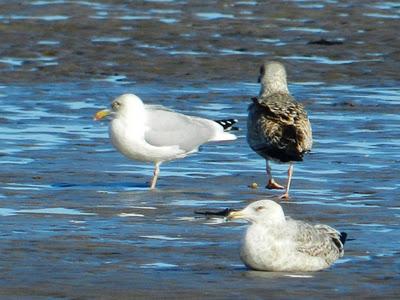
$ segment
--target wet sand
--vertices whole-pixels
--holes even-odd
[[[148,82],[170,82],[186,80],[195,80],[200,82],[221,81],[247,81],[256,77],[254,72],[264,57],[282,59],[292,67],[290,74],[292,80],[313,81],[323,76],[323,82],[346,83],[350,80],[362,84],[369,81],[378,85],[399,80],[397,64],[400,58],[397,37],[399,7],[393,2],[372,1],[368,3],[325,1],[304,2],[300,1],[261,3],[254,1],[208,1],[206,5],[201,1],[136,1],[126,4],[122,1],[26,1],[22,3],[2,3],[1,27],[2,31],[2,56],[11,59],[8,63],[2,61],[3,82],[54,82],[100,78],[119,75],[126,76],[129,81]],[[333,45],[311,44],[321,39],[338,43]]]
[[[26,1],[22,4],[5,3],[1,5],[0,24],[2,30],[0,102],[0,141],[3,146],[0,152],[0,215],[2,242],[0,246],[0,297],[6,299],[106,299],[245,298],[249,299],[282,298],[398,298],[400,273],[398,180],[400,131],[399,56],[397,37],[400,7],[392,2],[373,1],[368,4],[329,1],[256,3],[252,1],[221,2],[179,1],[137,1],[127,4],[122,1]],[[313,126],[315,143],[313,151],[302,163],[295,166],[291,201],[282,203],[287,214],[296,218],[328,224],[348,233],[351,240],[346,244],[344,257],[331,268],[321,272],[301,274],[256,272],[245,269],[237,253],[243,224],[199,217],[193,213],[197,208],[239,208],[254,200],[277,197],[279,192],[264,190],[264,162],[248,148],[245,139],[246,110],[250,97],[258,93],[257,75],[259,63],[266,58],[280,59],[288,67],[290,91],[307,106]],[[210,118],[234,117],[239,119],[239,139],[233,143],[205,145],[200,153],[162,166],[157,191],[146,190],[153,166],[128,161],[113,149],[108,141],[106,124],[94,123],[91,118],[95,111],[108,105],[112,98],[124,92],[133,92],[149,103],[162,104],[177,110]],[[273,170],[280,182],[284,180],[286,166],[273,164]],[[253,180],[259,184],[259,190],[247,188]]]

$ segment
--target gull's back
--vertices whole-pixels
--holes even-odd
[[[294,220],[288,218],[288,224],[289,228],[293,228],[294,235],[292,236],[295,248],[297,252],[305,255],[311,260],[315,258],[321,258],[321,268],[330,266],[335,261],[344,255],[344,242],[347,235],[342,236],[341,233],[328,225],[318,224],[313,225],[302,221]]]
[[[248,128],[247,140],[251,148],[261,156],[267,159],[273,159],[281,162],[298,161],[302,161],[305,153],[311,150],[312,144],[312,135],[311,126],[306,112],[303,106],[299,103],[288,93],[275,93],[270,95],[258,98],[253,98],[253,103],[249,105]]]
[[[181,149],[190,152],[196,151],[200,145],[212,141],[232,140],[236,138],[234,135],[224,132],[223,127],[215,122],[210,120],[186,115],[169,110],[161,106],[146,105],[147,120],[146,118],[145,140],[150,144],[154,146],[177,146]]]
[[[273,159],[281,162],[298,161],[302,161],[304,153],[311,150],[312,144],[312,135],[311,126],[306,112],[303,106],[294,99],[290,94],[287,84],[287,77],[285,67],[280,62],[270,61],[263,64],[260,68],[260,74],[259,81],[261,85],[260,93],[258,98],[252,98],[253,102],[249,107],[247,140],[251,148],[261,156],[268,160]]]

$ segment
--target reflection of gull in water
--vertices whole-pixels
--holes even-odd
[[[225,127],[230,127],[236,120],[226,120],[214,121],[202,118],[184,115],[167,109],[161,106],[149,105],[145,105],[140,98],[132,94],[124,94],[115,99],[112,103],[112,110],[103,110],[96,113],[95,120],[100,120],[108,116],[111,117],[109,132],[112,142],[116,149],[130,159],[147,162],[153,162],[155,165],[154,175],[151,182],[151,188],[155,188],[156,183],[159,172],[159,166],[163,162],[185,157],[187,155],[198,151],[198,147],[205,143],[215,141],[220,141],[235,140],[237,136],[223,131]]]
[[[275,182],[272,176],[269,160],[273,160],[279,162],[289,162],[288,177],[285,193],[280,197],[285,199],[289,198],[289,191],[293,169],[292,161],[302,161],[305,153],[311,150],[312,144],[312,137],[311,126],[306,113],[302,105],[296,102],[294,98],[290,95],[287,85],[285,68],[280,62],[268,62],[261,65],[260,72],[259,82],[261,82],[261,90],[258,98],[253,98],[253,102],[249,107],[247,141],[252,149],[266,160],[266,168],[268,179],[266,187],[272,189],[283,189],[284,187]]]
[[[343,246],[347,236],[347,233],[341,233],[330,227],[322,224],[312,225],[304,222],[286,218],[280,205],[273,201],[269,200],[261,200],[252,203],[242,210],[229,212],[228,219],[245,219],[251,223],[246,232],[243,239],[240,254],[242,261],[251,269],[267,271],[317,271],[328,267],[340,257],[344,254]]]

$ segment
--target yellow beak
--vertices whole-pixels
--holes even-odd
[[[94,116],[93,120],[98,121],[103,119],[112,113],[111,112],[111,111],[107,109],[103,110],[101,110],[97,112]]]
[[[244,214],[243,214],[242,210],[238,211],[233,211],[228,214],[227,219],[230,220],[238,219],[242,219],[244,218]]]

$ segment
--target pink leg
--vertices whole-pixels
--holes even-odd
[[[286,189],[284,194],[280,196],[280,199],[283,199],[288,200],[289,198],[289,191],[292,177],[293,173],[293,165],[291,162],[288,169],[288,177],[287,182]]]
[[[284,189],[284,187],[276,182],[273,178],[272,176],[271,169],[270,165],[268,160],[266,160],[266,171],[268,180],[266,186],[266,188],[271,189]]]
[[[155,167],[153,173],[153,177],[151,181],[150,189],[154,189],[155,188],[159,173],[160,172],[160,168],[159,168],[161,163],[160,162],[156,162],[158,163],[155,163]]]

